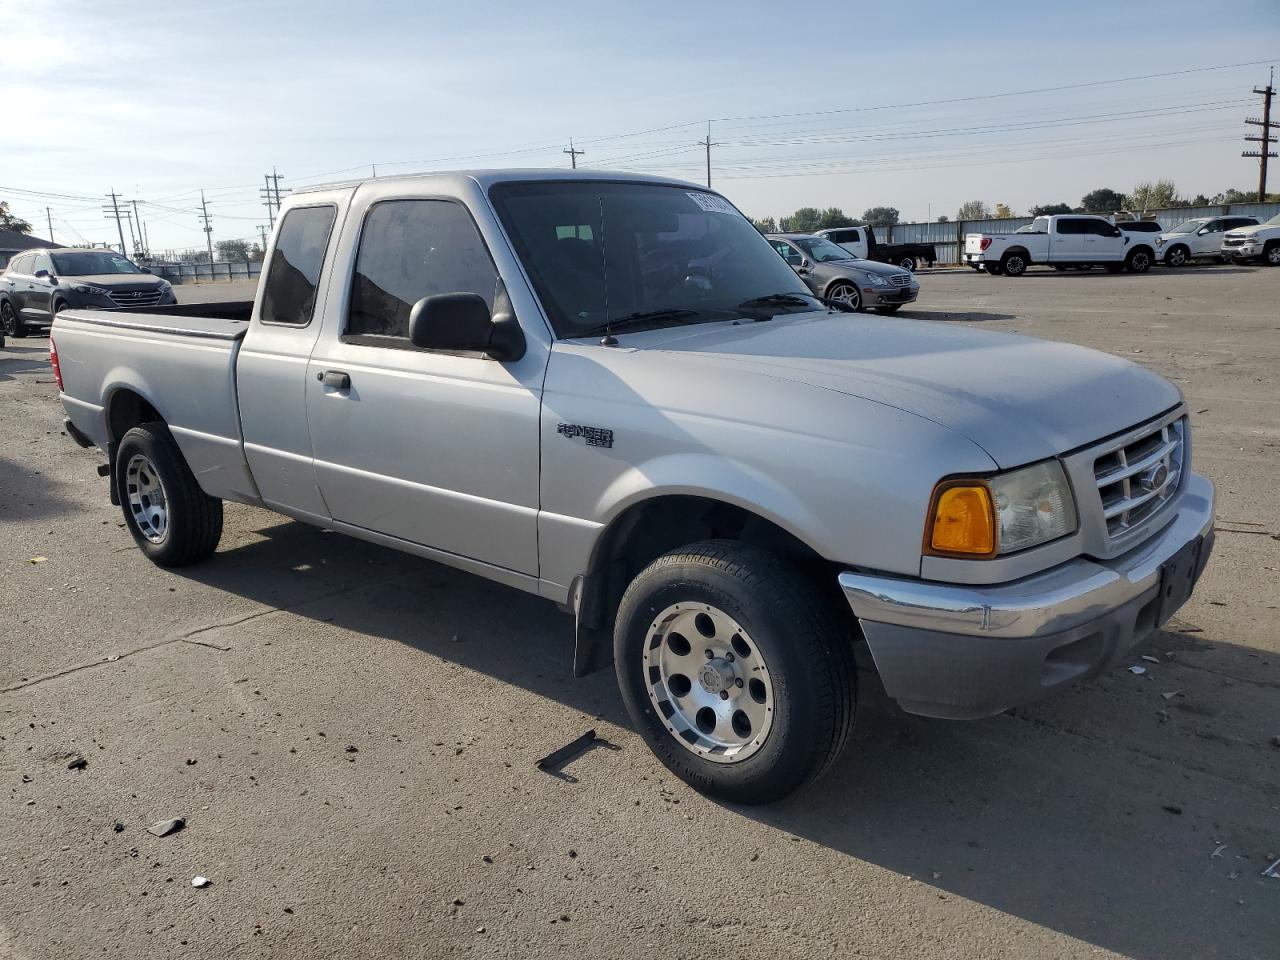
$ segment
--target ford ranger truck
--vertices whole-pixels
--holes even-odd
[[[1225,234],[1221,249],[1222,256],[1232,258],[1238,262],[1257,260],[1268,266],[1280,266],[1280,213],[1261,224],[1240,226],[1230,230]]]
[[[1176,386],[1132,362],[1074,346],[1004,333],[840,311],[820,301],[724,196],[681,181],[599,171],[491,171],[387,178],[297,191],[283,206],[254,303],[59,313],[50,350],[71,437],[105,452],[113,497],[138,548],[160,566],[215,562],[225,501],[255,506],[468,571],[558,603],[575,617],[575,673],[613,663],[626,709],[643,739],[674,773],[704,792],[745,803],[775,800],[817,776],[840,754],[855,720],[855,645],[865,643],[887,693],[910,712],[941,718],[985,718],[1107,671],[1185,602],[1211,551],[1214,486],[1193,470],[1188,410]]]
[[[1149,236],[1142,234],[1125,232],[1104,217],[1081,215],[1039,216],[1010,234],[969,233],[965,238],[963,262],[975,270],[984,270],[991,275],[1020,276],[1034,263],[1058,267],[1099,265],[1115,274],[1125,270],[1136,273],[1146,273],[1156,258]]]

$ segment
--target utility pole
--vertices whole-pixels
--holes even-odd
[[[1280,122],[1271,121],[1271,106],[1274,93],[1274,67],[1272,67],[1268,84],[1265,88],[1254,88],[1253,93],[1263,95],[1263,114],[1261,119],[1250,118],[1245,121],[1248,125],[1261,127],[1261,136],[1245,136],[1246,141],[1260,143],[1260,149],[1241,152],[1243,157],[1259,157],[1259,181],[1257,201],[1261,203],[1265,202],[1268,158],[1278,156],[1270,148],[1280,137],[1271,133],[1273,129],[1280,128]]]
[[[121,254],[127,254],[127,249],[124,240],[118,201],[120,195],[116,194],[113,187],[111,192],[107,195],[112,201],[112,208],[111,213],[116,221],[121,250]]]
[[[576,169],[576,158],[580,155],[585,155],[585,151],[576,149],[574,148],[572,139],[570,139],[570,146],[566,149],[562,150],[562,152],[570,156],[572,169]]]
[[[146,243],[143,234],[143,222],[138,211],[137,205],[138,201],[136,199],[131,201],[133,209],[133,219],[137,224],[137,239],[141,247],[141,251],[144,255],[147,254]]]
[[[203,230],[206,234],[207,245],[209,256],[209,263],[213,264],[213,248],[211,236],[212,232],[211,219],[207,211],[207,206],[203,190],[201,190],[201,199],[202,213],[200,216],[204,223]]]
[[[275,202],[275,207],[278,215],[281,205],[281,196],[280,194],[279,181],[284,178],[276,172],[276,169],[273,164],[273,171],[271,177],[273,183]]]
[[[51,218],[51,212],[48,206],[46,208],[46,213],[48,229],[48,238],[52,243],[54,240]]]
[[[261,241],[261,250],[265,253],[267,242],[267,236],[266,232],[267,228],[265,225],[257,225],[258,231],[259,229]]]
[[[704,141],[699,141],[699,145],[705,147],[706,153],[706,179],[708,188],[711,188],[711,148],[720,144],[711,142],[711,120],[707,121],[707,135]]]
[[[269,224],[273,229],[274,225],[274,218],[270,176],[269,174],[264,174],[265,189],[259,192],[264,198],[265,205],[267,209]]]

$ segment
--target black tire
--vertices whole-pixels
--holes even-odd
[[[1139,274],[1147,272],[1152,265],[1153,257],[1149,250],[1143,246],[1130,251],[1124,262],[1124,268],[1130,272]]]
[[[28,334],[26,325],[8,300],[0,302],[0,324],[3,328],[6,335],[18,339],[25,338]]]
[[[1003,268],[1000,263],[991,261],[986,261],[986,274],[993,276],[1000,276],[1003,272]]]
[[[1188,263],[1190,258],[1189,249],[1185,245],[1179,244],[1175,244],[1166,251],[1164,257],[1164,262],[1166,266],[1176,268],[1184,266]]]
[[[853,726],[856,698],[853,652],[849,630],[830,603],[794,565],[767,550],[733,541],[713,540],[694,544],[658,558],[632,581],[621,601],[615,627],[615,667],[622,696],[633,723],[654,753],[674,774],[698,790],[729,801],[751,804],[777,801],[822,774],[842,752]],[[746,759],[725,763],[705,759],[666,726],[667,711],[658,709],[650,696],[650,675],[643,662],[655,628],[655,618],[675,604],[706,604],[738,622],[768,668],[767,677],[772,686],[769,728],[764,741]]]
[[[916,258],[909,256],[901,257],[897,265],[902,268],[910,272],[914,273],[918,265]]]
[[[897,312],[901,308],[902,304],[891,304],[874,307],[873,309],[875,313],[883,315],[889,315]]]
[[[851,312],[859,312],[863,310],[863,300],[861,292],[856,283],[852,281],[842,280],[833,283],[828,287],[825,296],[827,300],[833,301],[843,304],[845,308]]]
[[[151,422],[130,429],[121,439],[116,457],[114,478],[126,525],[142,552],[157,565],[168,567],[180,567],[204,560],[215,552],[220,539],[223,523],[223,505],[220,499],[210,497],[201,489],[168,429],[162,422]],[[161,495],[158,505],[165,515],[164,531],[157,538],[153,527],[151,537],[144,530],[140,519],[153,504],[137,502],[135,477],[131,479],[131,467],[137,457],[144,461],[147,481],[158,479]]]
[[[55,319],[60,312],[67,307],[67,303],[62,300],[55,300],[51,302],[50,315],[51,321]]]
[[[1122,263],[1104,263],[1104,268],[1108,273],[1115,274],[1121,273],[1125,268],[1126,264]]]
[[[1262,255],[1261,261],[1264,265],[1274,267],[1280,266],[1280,241],[1272,241],[1267,244]]]
[[[1028,265],[1026,255],[1018,252],[1011,252],[1005,254],[1001,261],[1001,273],[1007,276],[1014,277],[1020,277],[1025,273]]]

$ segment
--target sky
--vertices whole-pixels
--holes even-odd
[[[870,206],[896,206],[906,221],[954,214],[961,203],[975,199],[1024,212],[1037,203],[1074,202],[1096,186],[1125,191],[1144,179],[1171,178],[1185,196],[1257,186],[1257,161],[1241,158],[1246,117],[1258,117],[1270,65],[1280,66],[1280,0],[1038,3],[1002,6],[996,16],[971,3],[916,1],[910,4],[732,2],[561,3],[237,2],[124,5],[74,0],[0,0],[0,92],[7,120],[0,148],[0,200],[59,242],[115,241],[116,227],[101,211],[111,190],[137,205],[153,251],[204,247],[199,194],[204,189],[215,240],[257,238],[268,217],[259,193],[265,174],[278,169],[281,189],[357,177],[447,169],[567,166],[570,138],[583,153],[579,165],[705,180],[705,138],[710,120],[712,183],[751,217],[782,216],[802,206],[836,206],[855,216]],[[1280,162],[1275,162],[1270,190],[1280,190]]]

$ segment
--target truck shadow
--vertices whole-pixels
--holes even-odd
[[[1246,945],[1275,942],[1280,922],[1259,874],[1280,791],[1275,764],[1239,739],[1237,728],[1261,729],[1280,684],[1280,665],[1259,667],[1256,650],[1216,641],[1209,645],[1185,623],[1186,633],[1159,633],[1133,656],[1150,651],[1162,662],[1141,677],[1120,669],[1048,702],[980,722],[943,722],[904,715],[884,697],[874,676],[863,675],[858,727],[846,756],[817,784],[780,804],[763,808],[725,808],[725,817],[746,817],[915,880],[941,899],[962,898],[1139,960],[1251,955]],[[255,529],[246,541],[183,573],[191,579],[345,629],[396,641],[621,726],[629,726],[609,669],[581,679],[571,678],[572,621],[544,600],[414,557],[285,520]],[[1231,844],[1223,857],[1211,858],[1218,842]]]

